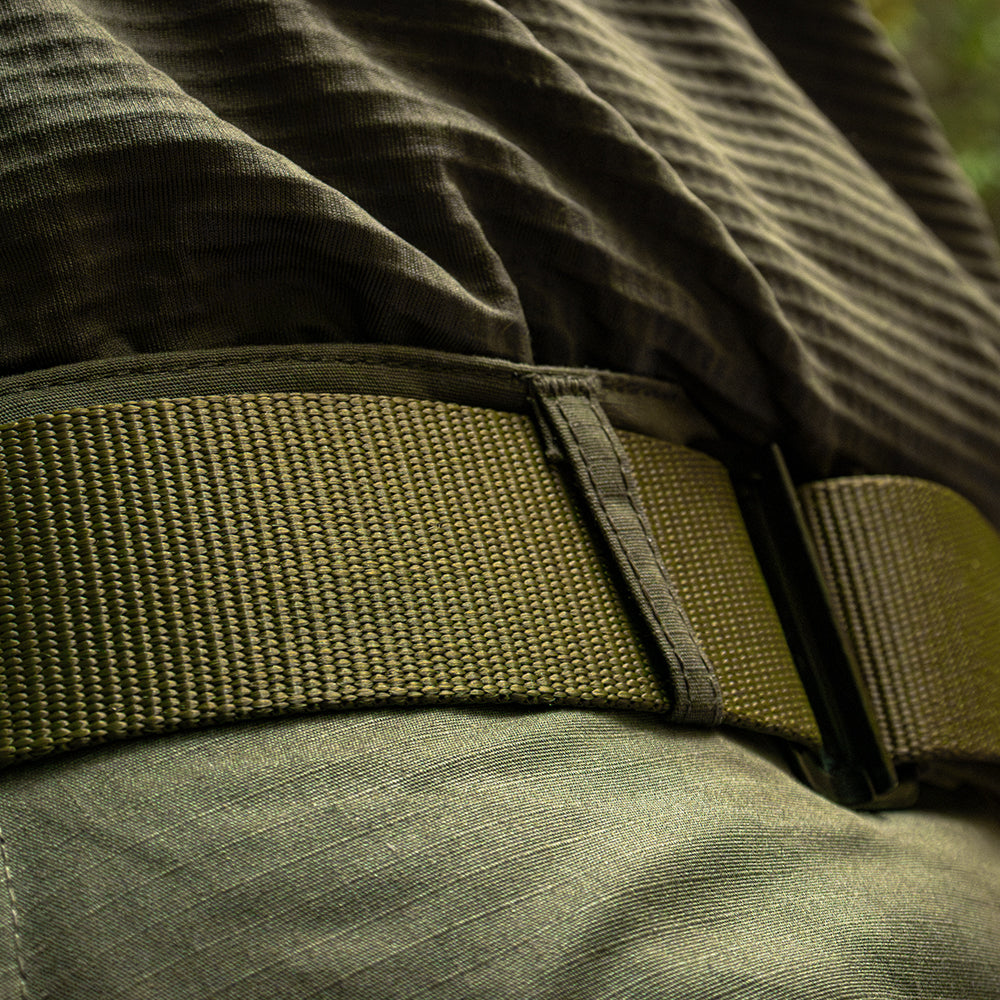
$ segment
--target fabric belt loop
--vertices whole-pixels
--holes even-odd
[[[715,674],[678,596],[677,589],[654,542],[652,530],[641,500],[633,469],[622,444],[598,402],[596,380],[577,376],[543,375],[531,379],[543,444],[550,459],[558,454],[571,465],[580,496],[598,528],[665,665],[675,701],[669,718],[678,723],[717,725],[722,721],[722,698]]]

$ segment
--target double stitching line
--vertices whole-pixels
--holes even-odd
[[[684,719],[693,703],[691,676],[664,620],[662,602],[655,600],[650,592],[647,576],[651,568],[665,592],[671,609],[691,640],[691,650],[699,659],[704,677],[710,689],[710,705],[695,702],[694,707],[702,718],[708,708],[708,721],[715,725],[721,717],[721,694],[714,673],[703,652],[653,541],[647,519],[635,491],[634,477],[616,434],[594,398],[594,387],[588,380],[577,378],[542,377],[533,384],[558,437],[571,453],[569,457],[586,495],[633,591],[641,600],[644,616],[656,635],[657,644],[672,667],[671,674],[683,689],[686,702],[681,708],[679,719]],[[651,567],[636,564],[634,548],[639,539],[627,537],[606,504],[605,489],[595,476],[591,444],[580,437],[572,415],[563,403],[570,396],[585,402],[592,420],[604,437],[609,454],[613,455],[622,484],[622,494],[627,501],[642,537],[641,543],[652,563]]]
[[[8,856],[6,839],[0,828],[0,861],[3,867],[5,884],[7,888],[11,918],[11,927],[14,951],[22,1000],[28,1000],[28,988],[26,972],[24,961],[23,944],[20,932],[20,920],[15,891],[13,885],[13,878]]]

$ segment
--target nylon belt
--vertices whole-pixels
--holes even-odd
[[[187,396],[82,407],[14,420],[0,428],[0,521],[5,545],[0,577],[2,671],[0,758],[5,764],[112,739],[291,712],[418,703],[489,702],[630,709],[774,734],[823,755],[821,733],[723,465],[701,452],[611,427],[585,380],[536,380],[536,415],[400,396],[325,392]],[[908,478],[862,477],[809,484],[799,492],[838,620],[850,632],[880,739],[896,764],[951,759],[1000,762],[1000,537],[969,503],[943,487]]]

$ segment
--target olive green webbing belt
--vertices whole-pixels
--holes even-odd
[[[278,392],[195,396],[93,406],[19,419],[0,428],[0,502],[4,552],[0,583],[3,690],[0,700],[0,760],[8,763],[112,739],[291,712],[411,704],[494,702],[636,710],[762,731],[817,749],[821,736],[723,465],[701,452],[610,427],[584,386],[543,386],[537,395],[541,425],[528,414],[388,395]],[[850,631],[881,739],[895,761],[1000,760],[1000,538],[970,504],[941,486],[897,477],[827,480],[801,489],[802,501],[838,618]]]

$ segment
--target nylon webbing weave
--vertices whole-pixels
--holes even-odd
[[[2,514],[7,554],[2,589],[5,695],[0,711],[0,752],[8,759],[119,736],[291,711],[419,701],[490,699],[662,708],[667,702],[575,508],[535,444],[528,419],[496,411],[383,396],[272,395],[180,399],[101,407],[27,420],[3,429]]]
[[[921,760],[960,757],[997,759],[1000,730],[1000,538],[968,503],[954,492],[927,481],[890,477],[861,477],[810,484],[804,489],[805,507],[827,579],[832,581],[835,607],[850,633],[887,742],[898,759]]]
[[[272,393],[197,397],[97,406],[19,420],[0,428],[0,521],[4,542],[0,595],[3,690],[0,700],[0,761],[5,763],[114,738],[282,713],[376,705],[471,701],[601,707],[670,713],[672,699],[610,568],[559,471],[546,460],[532,421],[522,414],[433,401],[376,395]],[[864,660],[885,737],[898,760],[934,757],[1000,760],[1000,539],[972,507],[944,489],[896,480],[844,480],[805,491],[845,618],[863,636]],[[703,454],[637,434],[621,433],[658,549],[719,684],[724,722],[816,745],[817,731],[722,466]],[[918,496],[920,537],[913,537],[908,509]],[[904,567],[883,554],[882,538]]]

